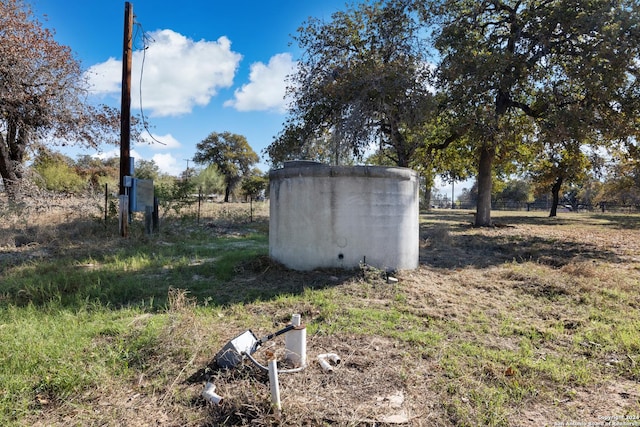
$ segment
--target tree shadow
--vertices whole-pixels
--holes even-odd
[[[146,236],[143,230],[133,229],[127,238],[120,237],[115,223],[106,228],[100,223],[87,224],[85,220],[75,220],[62,225],[45,225],[16,231],[12,245],[0,248],[0,305],[8,304],[44,306],[52,302],[67,308],[81,308],[89,304],[117,308],[134,306],[152,311],[165,310],[169,289],[184,289],[200,303],[212,306],[225,306],[273,299],[284,294],[300,294],[306,290],[339,285],[363,273],[358,270],[322,270],[303,272],[290,270],[268,258],[266,223],[215,224],[200,224],[190,221],[165,224],[159,235]]]
[[[519,212],[513,215],[511,212],[495,211],[492,217],[493,222],[499,226],[537,225],[542,226],[580,225],[585,226],[600,226],[618,229],[640,229],[640,214],[608,213],[592,213],[588,214],[578,213],[561,213],[555,217],[550,217],[544,212],[539,211],[533,212]],[[421,219],[428,222],[446,223],[455,228],[463,228],[469,226],[473,226],[475,213],[470,211],[448,210],[433,210],[421,214]]]
[[[640,215],[634,214],[597,214],[599,215],[594,215],[594,219],[598,220],[598,224],[604,223],[603,226],[616,229],[633,229],[637,230],[640,229]]]
[[[460,221],[464,216],[448,214],[441,216],[446,220],[441,224],[432,217],[430,222],[421,224],[420,264],[440,268],[448,269],[470,267],[485,268],[502,264],[506,262],[534,262],[558,268],[568,264],[578,259],[616,263],[626,262],[617,253],[597,246],[587,241],[566,241],[556,237],[547,237],[529,234],[525,226],[552,227],[571,227],[575,225],[594,227],[603,227],[626,228],[632,226],[637,222],[615,216],[603,222],[601,217],[565,217],[559,218],[512,216],[500,216],[496,221],[496,227],[483,229],[481,234],[469,223]],[[500,232],[502,228],[520,228],[523,232],[509,233]]]
[[[179,221],[163,224],[158,235],[146,236],[143,229],[133,227],[128,238],[120,238],[115,221],[106,225],[96,220],[77,219],[61,224],[29,225],[13,234],[12,246],[4,243],[0,251],[0,305],[8,304],[44,306],[52,301],[66,307],[85,307],[89,302],[110,307],[136,306],[149,310],[165,310],[169,288],[185,289],[202,304],[224,306],[273,299],[286,294],[299,295],[306,290],[338,286],[363,276],[363,270],[321,270],[300,272],[288,269],[269,258],[266,239],[268,228],[267,220],[257,223],[208,224],[200,225],[193,221]],[[527,226],[554,227],[608,227],[616,229],[636,229],[640,224],[640,216],[618,215],[566,215],[554,218],[540,216],[512,215],[496,215],[496,223],[508,228],[516,228],[514,233],[504,232],[501,228],[478,230],[472,227],[472,214],[448,211],[423,215],[420,230],[420,264],[447,269],[466,267],[484,268],[510,262],[534,262],[558,268],[578,259],[619,263],[626,262],[617,253],[597,246],[586,240],[566,241],[527,230]]]

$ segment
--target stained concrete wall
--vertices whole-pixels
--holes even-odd
[[[270,171],[270,209],[269,246],[270,256],[290,268],[300,270],[308,270],[327,267],[352,268],[363,262],[381,269],[413,269],[418,266],[419,244],[418,178],[417,172],[405,168],[370,166],[329,166],[311,162],[288,162],[284,168]]]

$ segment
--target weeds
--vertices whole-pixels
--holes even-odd
[[[159,236],[146,236],[133,229],[130,239],[120,239],[98,222],[76,222],[85,239],[69,223],[41,225],[25,221],[0,243],[0,425],[206,425],[388,425],[387,420],[404,420],[404,426],[546,425],[571,421],[598,422],[598,417],[640,413],[640,312],[637,220],[575,214],[550,225],[545,217],[510,216],[499,220],[515,227],[483,230],[470,227],[466,214],[427,214],[422,217],[420,269],[395,273],[399,283],[387,281],[387,272],[368,266],[352,271],[293,272],[267,258],[266,223],[243,223],[245,205],[238,214],[229,211],[212,224],[183,221],[165,223]],[[248,365],[229,371],[216,370],[211,359],[224,344],[240,332],[251,328],[260,337],[286,325],[292,313],[301,313],[307,327],[309,367],[301,373],[280,377],[284,411],[276,415],[270,405],[268,379]],[[223,406],[208,406],[200,395],[205,372],[225,400]],[[332,374],[325,374],[313,360],[316,353],[337,352],[343,359]],[[282,340],[268,344],[278,359],[282,357]],[[20,219],[1,225],[4,237]],[[32,243],[15,246],[18,234]]]

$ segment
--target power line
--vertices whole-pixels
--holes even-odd
[[[142,49],[143,55],[140,73],[139,86],[139,91],[140,109],[143,128],[146,130],[150,138],[155,142],[166,146],[167,144],[159,140],[153,136],[149,128],[149,124],[145,116],[143,106],[142,86],[144,71],[144,67],[146,59],[146,51],[149,47],[150,42],[151,43],[156,41],[147,34],[144,30],[140,22],[136,22],[136,34],[138,34],[138,30],[140,31],[142,43]]]

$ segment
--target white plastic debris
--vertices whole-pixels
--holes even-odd
[[[329,372],[333,371],[333,367],[330,362],[336,365],[338,365],[341,361],[340,357],[335,353],[325,353],[317,355],[317,359],[321,367],[325,372]]]
[[[223,398],[214,392],[216,388],[214,384],[210,382],[207,382],[204,389],[202,393],[202,396],[208,401],[212,403],[217,405],[221,404]]]

